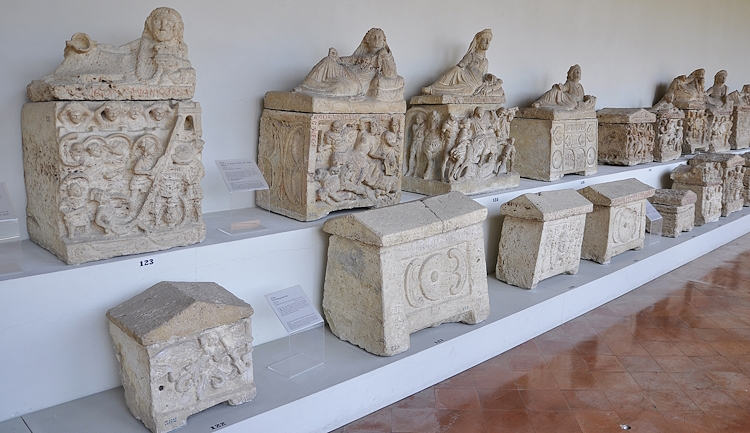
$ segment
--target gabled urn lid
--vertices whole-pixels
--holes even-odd
[[[253,312],[252,307],[216,283],[210,282],[161,282],[106,312],[108,319],[140,344],[146,346],[175,337],[183,337],[201,332],[206,329],[232,323],[251,316]]]
[[[605,108],[597,111],[597,116],[599,123],[652,123],[656,121],[656,115],[642,108]]]
[[[505,215],[523,219],[529,219],[541,221],[551,221],[581,214],[588,213],[593,211],[593,204],[573,189],[565,189],[567,190],[547,191],[525,194],[507,202],[501,206],[500,213]]]
[[[324,223],[323,230],[328,233],[333,234],[367,244],[379,246],[392,246],[435,235],[471,225],[483,221],[487,215],[487,209],[459,192],[449,193],[420,200],[351,214],[331,219]]]
[[[653,197],[649,198],[650,203],[671,206],[685,206],[691,204],[696,203],[697,199],[697,195],[691,190],[675,189],[656,189]]]
[[[634,178],[604,183],[594,185],[578,190],[579,193],[596,205],[609,206],[617,206],[639,200],[645,199],[654,195],[654,188],[641,182]]]

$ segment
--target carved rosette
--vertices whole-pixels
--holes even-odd
[[[458,245],[429,255],[412,259],[406,267],[404,278],[405,295],[409,306],[416,308],[421,308],[432,304],[445,302],[451,299],[470,295],[472,290],[469,268],[469,259],[467,253],[468,244]]]
[[[643,231],[642,225],[643,221],[643,203],[638,202],[630,205],[615,209],[612,219],[611,240],[613,246],[623,245],[638,239]]]
[[[103,102],[51,102],[27,104],[24,108],[24,160],[27,184],[29,233],[32,239],[71,265],[121,255],[152,251],[199,242],[206,236],[201,207],[203,195],[200,183],[205,174],[202,162],[201,113],[199,104],[192,102],[174,102],[109,101]],[[45,147],[46,143],[35,130],[44,119],[54,128],[44,131],[56,145],[54,149]],[[54,197],[52,210],[47,195]]]
[[[259,145],[259,167],[269,185],[269,190],[258,192],[256,201],[259,206],[301,221],[317,220],[332,211],[362,207],[380,207],[400,202],[401,174],[399,169],[402,163],[404,114],[317,114],[289,112],[266,109],[262,115]]]

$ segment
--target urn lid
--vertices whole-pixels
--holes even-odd
[[[331,219],[324,223],[323,231],[367,244],[386,247],[404,243],[451,231],[478,223],[486,219],[488,209],[459,192],[451,192],[443,195],[435,196],[416,201],[351,214]]]
[[[696,166],[708,163],[716,163],[720,164],[724,167],[731,167],[745,165],[745,159],[740,155],[728,153],[702,153],[696,155],[687,162],[691,166]]]
[[[598,123],[614,123],[618,124],[625,123],[652,123],[656,121],[656,115],[642,108],[605,108],[598,111],[597,112]]]
[[[208,329],[236,322],[253,314],[252,307],[216,283],[210,282],[164,282],[157,284],[106,312],[108,319],[140,344],[146,346],[175,337],[183,337],[201,332]]]
[[[649,201],[653,204],[657,204],[671,206],[683,206],[696,203],[697,199],[697,195],[691,190],[675,189],[656,189],[653,197],[649,198]]]
[[[617,206],[636,201],[646,199],[654,195],[654,188],[641,182],[634,178],[604,183],[594,185],[578,190],[579,193],[596,205],[607,206]]]
[[[593,204],[573,189],[565,189],[567,190],[547,191],[525,194],[507,202],[501,206],[500,213],[505,215],[523,219],[529,219],[541,221],[549,221],[556,220],[576,215],[588,213],[593,211]]]

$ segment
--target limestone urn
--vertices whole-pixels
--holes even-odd
[[[334,218],[325,222],[323,230],[330,234],[323,298],[323,309],[331,331],[341,339],[361,347],[372,354],[390,356],[406,351],[410,346],[410,333],[447,322],[479,323],[488,317],[489,305],[482,223],[487,217],[487,209],[457,191],[446,194],[384,208]]]
[[[659,110],[671,105],[683,111],[685,115],[683,125],[683,133],[682,154],[692,154],[698,151],[708,151],[708,140],[710,136],[707,128],[708,124],[708,117],[706,111],[705,78],[705,69],[697,69],[687,76],[683,75],[676,77],[672,82],[663,98],[652,109]]]
[[[81,32],[67,42],[63,62],[54,73],[27,86],[30,102],[23,106],[22,117],[24,174],[27,196],[27,225],[31,240],[52,252],[69,265],[123,255],[154,251],[201,242],[206,237],[201,207],[203,195],[200,183],[205,174],[202,161],[201,105],[191,100],[195,84],[195,74],[187,58],[187,48],[183,40],[183,25],[179,14],[171,8],[157,8],[147,18],[142,38],[121,47],[99,44]]]
[[[722,192],[723,194],[721,169],[716,163],[704,162],[705,163],[692,165],[688,164],[678,166],[671,172],[670,177],[673,180],[672,189],[687,190],[693,191],[696,195],[694,226],[699,226],[719,220],[722,210]]]
[[[565,174],[574,173],[586,175],[595,174],[597,170],[598,148],[598,127],[595,109],[596,97],[589,95],[585,95],[583,87],[580,83],[581,69],[578,65],[570,66],[566,83],[556,84],[529,107],[520,109],[511,125],[510,135],[514,142],[517,150],[515,166],[521,177],[547,181],[553,181],[561,178]]]
[[[713,86],[706,91],[706,109],[707,117],[706,134],[707,148],[708,152],[724,152],[731,149],[730,140],[732,129],[733,102],[728,96],[728,87],[724,84],[728,73],[724,70],[720,70],[715,76]]]
[[[521,178],[514,170],[515,147],[510,136],[510,126],[518,108],[502,108],[506,100],[501,80],[488,72],[488,62],[486,55],[492,36],[491,29],[485,29],[475,35],[466,53],[459,63],[446,71],[432,84],[423,88],[422,95],[412,98],[406,116],[405,145],[403,172],[403,190],[431,195],[457,191],[467,194],[475,194],[518,187]]]
[[[594,211],[586,215],[586,222],[581,254],[582,259],[592,260],[601,264],[609,263],[612,257],[632,249],[639,250],[643,248],[645,237],[646,209],[646,199],[654,195],[655,189],[634,178],[598,184],[578,190],[581,195],[593,203]]]
[[[256,204],[274,212],[302,221],[316,220],[336,210],[364,207],[379,207],[399,203],[401,195],[401,171],[404,137],[404,117],[407,102],[403,99],[404,79],[397,74],[395,61],[382,30],[374,27],[368,31],[359,46],[351,56],[339,57],[337,50],[331,47],[328,56],[315,65],[303,82],[291,92],[267,92],[264,99],[264,110],[261,118],[258,151],[259,166],[271,189],[257,193]]]
[[[740,92],[734,91],[727,97],[733,102],[732,123],[732,129],[729,140],[731,149],[742,149],[750,147],[750,84],[745,84]]]
[[[599,127],[598,134],[599,138],[598,161],[604,164],[629,166],[651,162],[654,158],[654,151],[655,135],[653,125],[656,120],[656,115],[639,108],[605,108],[597,112]]]
[[[576,274],[579,268],[586,218],[586,214],[593,210],[593,204],[574,190],[561,190],[524,194],[502,205],[499,212],[504,216],[499,247],[499,252],[496,269],[496,278],[509,284],[532,290],[541,280],[563,273]]]
[[[741,155],[727,154],[708,153],[706,154],[700,154],[688,161],[688,165],[694,166],[713,165],[719,173],[721,177],[721,216],[725,217],[734,212],[741,210],[744,205],[743,185],[743,181],[745,173],[745,160]]]
[[[746,152],[740,155],[745,159],[744,165],[745,171],[743,178],[743,188],[744,206],[750,206],[750,152]]]
[[[661,236],[676,238],[683,232],[689,232],[694,228],[696,195],[693,191],[676,189],[656,189],[654,195],[648,199],[662,217],[662,221]],[[647,219],[647,225],[646,229],[650,234],[650,220]]]
[[[120,376],[124,390],[126,403],[132,414],[154,433],[167,432],[186,425],[188,416],[223,402],[236,405],[252,400],[256,394],[253,373],[251,316],[253,312],[252,307],[215,283],[161,282],[106,312],[110,333],[120,367]]]
[[[653,107],[648,110],[657,116],[654,125],[654,161],[661,162],[667,162],[678,158],[682,155],[683,133],[683,124],[685,116],[684,112],[668,102],[664,102]]]

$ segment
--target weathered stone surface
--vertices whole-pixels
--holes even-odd
[[[643,246],[645,237],[646,199],[654,195],[654,188],[653,188],[633,178],[624,180],[605,183],[590,186],[577,191],[594,204],[594,210],[586,216],[585,229],[581,253],[581,258],[595,261],[601,264],[609,263],[612,257],[623,252],[633,249],[640,250]]]
[[[487,74],[489,63],[485,56],[493,36],[491,29],[485,29],[475,35],[466,53],[459,63],[446,71],[432,84],[422,88],[423,95],[448,96],[463,98],[470,97],[493,98],[484,103],[501,104],[505,102],[505,94],[502,88],[502,80],[491,74]],[[423,102],[430,100],[425,98],[419,103],[412,99],[412,104],[418,103],[423,104],[431,102]],[[480,103],[459,98],[463,103]],[[436,103],[447,103],[443,101]]]
[[[720,174],[722,186],[721,205],[721,216],[726,216],[741,209],[744,205],[743,180],[745,174],[744,159],[740,155],[708,153],[697,155],[687,163],[692,166],[698,166],[713,165]]]
[[[235,406],[251,400],[257,394],[253,378],[251,317],[253,308],[215,283],[161,282],[108,311],[110,333],[120,366],[120,375],[125,394],[126,404],[135,417],[140,420],[154,433],[167,432],[186,425],[188,416],[225,401]]]
[[[60,102],[30,102],[23,107],[22,119],[24,170],[27,198],[27,224],[30,238],[70,265],[123,255],[154,251],[197,243],[205,239],[206,229],[202,219],[201,202],[203,195],[200,182],[205,173],[202,163],[201,112],[199,104],[190,101],[172,102],[109,101],[105,102]]]
[[[661,162],[667,162],[678,158],[682,155],[683,132],[683,120],[685,116],[684,112],[670,104],[663,104],[662,107],[649,109],[652,113],[656,114],[657,119],[654,125],[655,132],[654,147],[654,161]]]
[[[302,83],[293,91],[322,97],[341,98],[350,98],[357,100],[402,101],[404,93],[404,78],[398,75],[395,61],[392,53],[387,43],[385,33],[380,28],[372,28],[365,35],[361,43],[351,56],[339,57],[337,50],[333,48],[329,48],[328,56],[315,65]]]
[[[707,119],[706,132],[707,152],[727,152],[731,147],[729,140],[732,129],[732,107],[730,102],[728,108],[722,108],[706,109]]]
[[[98,43],[84,33],[76,33],[66,44],[63,61],[53,74],[29,84],[27,91],[30,101],[78,100],[187,100],[192,98],[195,90],[195,71],[187,57],[187,47],[183,40],[183,22],[178,12],[170,8],[162,7],[154,10],[146,20],[143,33],[141,38],[120,47]]]
[[[704,152],[708,151],[708,139],[710,135],[708,128],[708,115],[704,109],[698,110],[692,110],[684,109],[685,114],[683,135],[682,154],[685,155],[693,154],[697,152]]]
[[[274,110],[321,114],[328,113],[386,114],[393,113],[404,113],[406,109],[406,101],[402,99],[394,101],[385,101],[369,98],[362,99],[346,97],[324,96],[299,92],[270,91],[265,94],[264,101],[264,108]]]
[[[575,274],[579,268],[586,215],[593,210],[593,205],[574,190],[561,190],[557,191],[546,191],[534,194],[525,194],[502,205],[500,211],[504,217],[499,247],[499,253],[496,268],[496,277],[500,280],[519,287],[532,289],[542,280],[562,273]]]
[[[518,108],[505,109],[498,105],[468,105],[449,104],[445,105],[426,105],[412,106],[406,114],[406,147],[404,161],[402,190],[431,195],[443,194],[452,191],[472,194],[515,188],[520,184],[520,177],[514,168],[516,150],[510,135],[510,125]]]
[[[744,166],[745,168],[745,172],[743,178],[743,190],[744,206],[750,206],[750,152],[747,152],[741,155],[745,160]]]
[[[324,290],[323,307],[327,322],[335,335],[377,355],[390,356],[407,350],[410,346],[409,335],[421,329],[447,322],[461,322],[473,324],[483,321],[489,314],[482,222],[487,216],[487,209],[457,191],[446,194],[386,208],[351,214],[327,220],[322,229],[330,234]]]
[[[546,181],[558,180],[565,174],[574,173],[586,175],[595,174],[597,170],[598,138],[598,127],[594,111],[582,112],[571,111],[567,112],[586,116],[577,120],[550,120],[542,118],[527,117],[534,114],[531,110],[542,111],[538,109],[521,109],[511,124],[511,134],[516,150],[515,169],[522,177]]]
[[[652,109],[660,110],[672,105],[683,110],[685,114],[683,135],[682,154],[692,154],[698,151],[706,151],[708,147],[708,134],[707,126],[708,120],[706,112],[705,75],[705,69],[697,69],[688,76],[681,75],[674,79],[663,98]]]
[[[652,204],[662,217],[662,221],[661,236],[670,237],[677,237],[683,232],[688,232],[692,230],[694,226],[695,214],[695,204],[697,197],[695,193],[689,190],[665,189],[657,189],[654,196],[648,199]],[[650,226],[650,222],[647,218],[646,225],[646,231],[651,232]]]
[[[330,114],[303,113],[265,109],[261,118],[258,151],[259,167],[271,189],[257,192],[256,204],[274,212],[302,221],[316,220],[336,210],[364,207],[379,207],[399,203],[401,198],[401,170],[404,138],[403,133],[404,113],[375,114],[334,113]]]
[[[605,108],[597,112],[599,127],[598,135],[599,139],[598,158],[599,162],[605,164],[629,166],[653,161],[654,135],[653,123],[657,120],[655,115],[643,109],[635,108],[631,109],[625,108]]]
[[[735,91],[728,95],[728,99],[732,101],[733,105],[732,119],[732,131],[730,135],[729,142],[732,149],[742,149],[750,147],[750,84],[745,84],[741,91]]]
[[[583,87],[580,83],[581,75],[581,69],[579,65],[574,65],[569,68],[566,83],[552,85],[551,89],[543,94],[539,99],[532,103],[532,108],[548,108],[554,110],[591,111],[595,110],[596,97],[591,95],[585,95]]]

